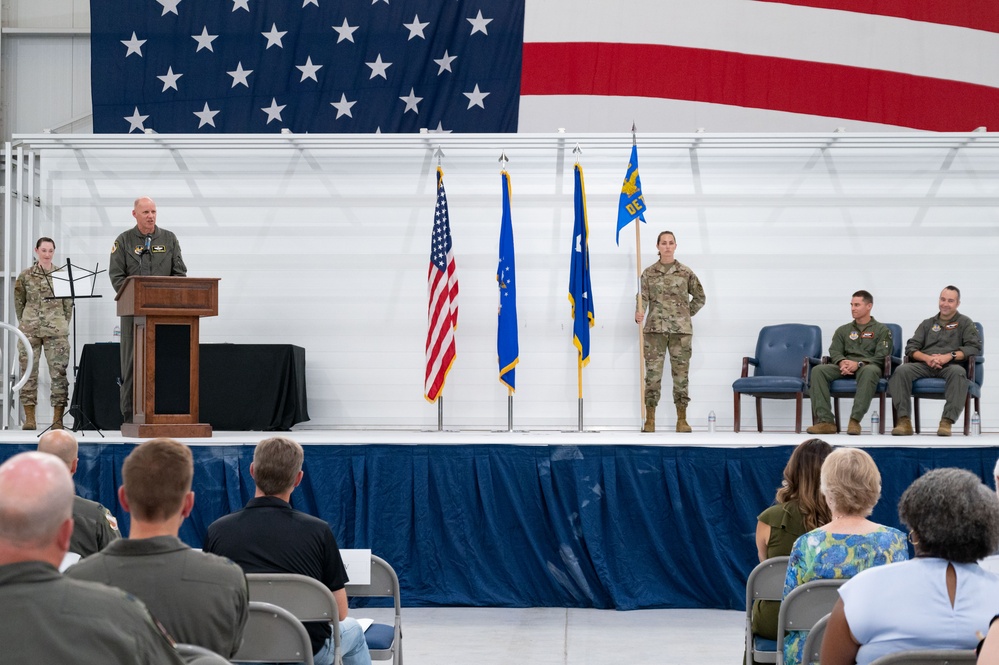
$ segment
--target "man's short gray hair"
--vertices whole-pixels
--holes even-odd
[[[304,458],[304,452],[300,444],[289,438],[283,437],[273,437],[262,441],[255,447],[253,462],[253,475],[256,486],[263,494],[270,496],[280,494],[294,487],[294,483],[298,472],[302,469]]]

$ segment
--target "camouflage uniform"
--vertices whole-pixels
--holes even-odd
[[[119,235],[115,241],[111,251],[108,274],[115,291],[119,292],[127,277],[134,275],[173,276],[186,276],[186,268],[178,240],[172,232],[156,226],[151,235],[150,250],[148,254],[143,253],[146,236],[135,226]],[[121,372],[120,407],[124,420],[130,423],[133,413],[132,401],[133,385],[134,316],[121,317],[120,328],[121,332],[120,349]]]
[[[856,387],[850,419],[859,423],[867,412],[883,373],[884,359],[890,354],[893,347],[892,333],[889,328],[872,317],[868,323],[862,326],[855,321],[842,325],[835,331],[829,352],[831,363],[816,366],[811,372],[810,397],[815,422],[834,423],[834,414],[831,407],[830,384],[837,379],[852,378],[856,380]],[[838,365],[843,359],[864,363],[852,377],[844,377]]]
[[[20,391],[21,403],[26,406],[37,405],[37,383],[38,369],[44,349],[51,379],[51,405],[65,407],[68,402],[68,382],[66,372],[70,360],[69,325],[72,314],[72,302],[68,299],[44,300],[54,296],[50,275],[60,270],[58,268],[47,273],[37,264],[21,272],[16,280],[14,290],[14,302],[20,330],[27,336],[34,354],[34,361],[30,377]],[[19,350],[21,372],[25,371],[27,363],[27,354],[22,345]]]
[[[673,385],[673,399],[676,406],[685,408],[689,402],[688,393],[689,364],[692,352],[692,327],[691,318],[704,306],[706,299],[702,285],[691,269],[678,261],[665,265],[658,261],[642,272],[639,311],[648,310],[644,325],[644,354],[646,367],[645,388],[645,403],[648,408],[655,409],[660,399],[663,368],[666,354],[670,356]]]

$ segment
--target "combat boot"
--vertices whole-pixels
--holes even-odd
[[[62,419],[63,421],[65,407],[61,405],[59,406],[54,406],[52,429],[64,429]]]
[[[943,437],[950,437],[952,434],[951,429],[954,421],[948,418],[942,418],[938,426],[937,435]]]
[[[641,431],[644,432],[651,433],[655,432],[655,407],[646,406],[646,419]]]
[[[894,428],[890,431],[893,436],[909,436],[913,435],[913,430],[910,418],[908,417],[901,417]]]
[[[847,432],[848,435],[860,435],[862,432],[862,427],[859,421],[851,418],[848,425]]]
[[[837,431],[835,423],[822,421],[806,428],[806,432],[810,434],[836,434]]]
[[[25,430],[36,430],[37,428],[35,413],[36,405],[24,405],[23,407],[25,414],[25,420],[22,429]]]
[[[681,433],[690,433],[692,430],[686,420],[686,407],[678,405],[676,407],[677,417],[676,432]]]

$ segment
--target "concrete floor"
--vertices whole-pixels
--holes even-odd
[[[688,665],[693,662],[738,665],[743,658],[745,614],[740,611],[685,609],[620,611],[585,609],[546,608],[507,609],[500,608],[402,608],[404,665],[505,665],[527,663],[534,665],[581,665],[617,663],[660,665]],[[352,610],[350,615],[391,622],[391,610],[365,608]]]

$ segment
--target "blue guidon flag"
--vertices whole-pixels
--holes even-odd
[[[276,133],[285,128],[295,133],[352,133],[442,131],[471,132],[516,132],[519,108],[525,0],[278,0],[91,0],[92,95],[95,133],[129,133],[150,130],[160,133]]]

